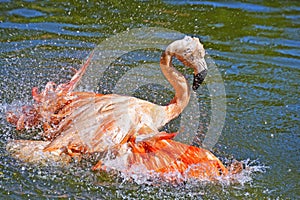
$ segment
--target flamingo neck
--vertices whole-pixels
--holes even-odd
[[[161,70],[165,77],[168,81],[173,87],[175,91],[175,96],[171,102],[170,103],[170,104],[165,107],[167,115],[167,120],[169,121],[172,119],[176,118],[184,109],[187,105],[189,101],[190,97],[190,90],[189,85],[187,81],[183,75],[173,67],[172,62],[172,55],[168,54],[169,53],[164,52],[161,57],[160,64]]]

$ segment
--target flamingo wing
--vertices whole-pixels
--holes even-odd
[[[112,94],[108,95],[86,94],[80,93],[80,97],[76,97],[75,100],[62,109],[58,114],[66,117],[59,123],[57,127],[46,133],[56,138],[45,148],[45,151],[54,151],[57,149],[72,147],[80,147],[82,151],[91,153],[96,152],[102,152],[114,147],[117,145],[121,145],[129,140],[129,138],[134,137],[143,140],[154,137],[159,134],[157,124],[162,122],[156,122],[152,120],[153,111],[155,111],[157,116],[162,116],[160,117],[155,117],[160,120],[164,118],[164,114],[162,109],[158,109],[156,105],[136,98]]]
[[[150,140],[137,143],[133,142],[130,142],[123,147],[123,152],[125,152],[110,160],[102,160],[93,167],[94,170],[104,169],[108,170],[109,169],[117,170],[125,173],[132,172],[134,173],[134,167],[141,166],[145,170],[145,174],[151,172],[155,172],[163,177],[171,173],[178,173],[182,175],[182,177],[212,180],[221,175],[226,175],[228,171],[219,159],[205,149],[187,145],[170,139],[160,139],[156,140]]]

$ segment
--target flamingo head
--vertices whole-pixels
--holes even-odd
[[[193,38],[189,36],[185,36],[183,39],[175,41],[168,46],[166,50],[171,56],[174,56],[179,60],[186,66],[192,68],[194,71],[194,73],[193,90],[196,90],[204,80],[207,74],[207,66],[206,62],[204,58],[205,54],[205,51],[202,44],[200,42],[198,38]]]

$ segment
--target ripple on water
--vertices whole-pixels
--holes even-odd
[[[27,18],[37,17],[46,16],[46,13],[41,12],[36,10],[24,8],[18,8],[20,9],[15,9],[8,12],[11,15],[16,15]]]
[[[43,31],[56,34],[63,35],[79,36],[88,37],[97,37],[104,36],[103,34],[99,33],[90,32],[84,31],[81,30],[82,26],[74,25],[75,24],[59,23],[49,22],[29,23],[21,23],[7,22],[4,22],[0,23],[0,28],[7,29],[31,30],[36,31]]]
[[[94,43],[85,42],[77,40],[56,39],[55,39],[47,39],[43,40],[26,40],[14,42],[8,42],[10,43],[4,42],[0,42],[0,44],[2,48],[0,49],[0,53],[13,52],[23,50],[30,48],[35,48],[38,46],[43,46],[60,47],[64,47],[64,48],[68,47],[87,48],[91,48],[96,47]],[[41,52],[35,52],[35,55],[39,54]],[[73,56],[75,55],[71,55],[69,57]]]
[[[170,4],[181,5],[204,5],[216,7],[221,7],[235,9],[241,9],[250,12],[276,12],[280,10],[277,8],[265,6],[257,4],[246,3],[240,2],[220,2],[202,1],[174,1],[166,0],[164,1]]]
[[[280,46],[278,45],[285,47],[295,47],[299,48],[300,44],[300,41],[296,40],[292,40],[279,38],[270,38],[255,36],[245,36],[240,39],[241,42],[246,43],[258,45],[265,46],[275,46],[273,45]]]

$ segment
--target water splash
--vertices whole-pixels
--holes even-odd
[[[269,167],[259,162],[259,160],[253,160],[247,159],[238,162],[242,164],[243,168],[240,172],[237,173],[229,171],[228,175],[226,175],[215,177],[215,181],[208,179],[199,177],[197,178],[193,178],[189,177],[189,172],[200,167],[196,164],[190,166],[186,171],[182,173],[178,171],[169,172],[164,174],[155,172],[154,170],[147,170],[147,167],[142,164],[133,164],[128,168],[126,163],[127,157],[132,152],[128,152],[124,154],[124,156],[115,158],[111,153],[108,153],[102,163],[113,172],[116,168],[119,175],[124,182],[131,182],[135,183],[139,185],[156,185],[167,184],[175,186],[185,185],[189,185],[191,186],[199,184],[210,184],[212,183],[221,185],[224,187],[228,187],[233,185],[241,187],[245,186],[247,184],[251,184],[254,179],[257,173],[265,173]],[[230,168],[231,164],[236,161],[225,159],[224,163]],[[121,170],[127,168],[127,171]]]
[[[125,172],[118,172],[119,176],[123,182],[132,182],[139,185],[152,185],[167,184],[180,186],[181,185],[186,185],[186,184],[191,186],[199,184],[210,183],[211,181],[203,179],[199,179],[195,180],[188,177],[188,172],[193,169],[196,165],[189,168],[183,173],[178,172],[174,172],[166,173],[162,175],[151,170],[147,170],[146,167],[141,164],[134,164]],[[240,188],[247,184],[251,184],[253,180],[253,176],[257,173],[265,173],[269,167],[262,164],[257,160],[253,160],[247,159],[247,160],[239,161],[243,164],[244,168],[241,173],[235,174],[228,173],[230,174],[226,176],[222,176],[217,178],[217,183],[225,187],[232,185],[239,185]],[[7,123],[5,117],[7,111],[18,111],[17,109],[24,105],[28,105],[29,102],[14,101],[13,103],[9,104],[0,104],[0,122],[1,128],[3,132],[1,135],[4,147],[7,140],[17,137],[19,138],[38,139],[39,135],[42,131],[38,128],[33,130],[26,130],[23,134],[17,133],[12,126]],[[121,157],[115,158],[112,152],[108,152],[103,159],[101,158],[104,162],[106,166],[111,168],[118,169],[122,169],[126,164],[126,154],[131,153],[131,152],[124,153],[125,157]],[[230,160],[224,159],[224,163],[230,164],[232,162]]]
[[[119,182],[117,195],[123,198],[129,198],[128,194],[123,192],[126,188],[126,191],[133,191],[130,195],[135,194],[135,191],[139,191],[137,196],[130,196],[134,198],[140,198],[142,193],[159,198],[192,198],[201,199],[204,197],[211,199],[228,198],[229,200],[233,196],[238,196],[242,198],[251,197],[251,193],[248,192],[249,188],[255,190],[256,186],[255,181],[259,175],[266,173],[269,168],[257,160],[246,159],[246,160],[241,161],[245,168],[240,174],[224,176],[214,182],[205,180],[200,180],[184,178],[181,173],[177,173],[175,172],[167,174],[163,177],[152,171],[145,171],[145,167],[141,165],[136,165],[132,166],[131,170],[125,173],[120,173],[115,177],[120,177]],[[169,182],[164,181],[168,178]],[[270,191],[267,188],[266,191]]]
[[[230,173],[226,176],[220,177],[219,181],[223,184],[226,185],[237,184],[241,186],[245,186],[244,185],[252,182],[253,180],[253,176],[257,173],[266,173],[267,169],[269,169],[269,167],[259,162],[259,160],[255,160],[245,159],[247,160],[238,161],[242,163],[244,169],[239,173],[234,174]],[[229,163],[233,161],[226,160],[225,163]]]
[[[18,113],[22,113],[22,107],[24,106],[28,106],[32,105],[32,101],[19,101],[16,100],[11,103],[1,103],[0,106],[0,132],[1,130],[0,138],[4,141],[2,142],[6,142],[11,139],[20,139],[37,140],[41,140],[42,138],[43,128],[42,130],[42,125],[40,124],[34,127],[25,127],[25,130],[19,131],[16,130],[14,126],[8,123],[6,119],[7,115],[8,112],[12,112],[18,114]]]

